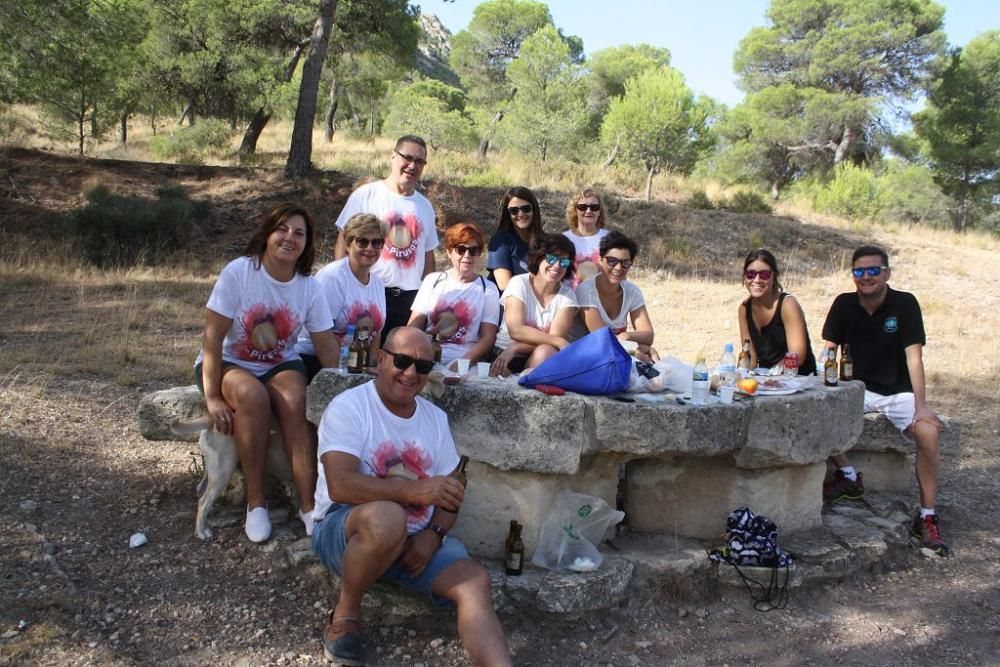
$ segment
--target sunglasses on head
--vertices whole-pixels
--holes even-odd
[[[629,259],[621,259],[611,256],[604,256],[603,258],[609,266],[609,267],[614,268],[620,264],[624,270],[630,269],[633,265],[633,260]]]
[[[463,244],[457,244],[451,249],[461,256],[467,253],[473,257],[481,256],[483,250],[482,247],[476,246],[467,246]]]
[[[770,270],[759,270],[761,271],[746,269],[744,275],[746,280],[751,281],[758,277],[764,281],[770,280],[774,272]]]
[[[396,149],[395,153],[402,159],[406,162],[414,164],[418,166],[423,166],[427,164],[426,159],[401,153]]]
[[[546,262],[550,265],[554,265],[558,262],[559,266],[564,269],[568,269],[572,263],[572,259],[568,257],[562,257],[552,254],[546,254],[545,257]]]
[[[394,368],[404,371],[415,365],[417,373],[423,375],[429,374],[434,365],[434,360],[418,359],[406,354],[393,352],[383,348],[382,351],[392,356]]]
[[[518,213],[529,214],[532,212],[533,208],[532,204],[526,204],[519,206],[511,206],[506,209],[511,217],[516,216]]]
[[[382,248],[384,244],[384,238],[374,238],[354,237],[354,241],[360,249],[367,249],[370,244],[372,248],[377,250]]]
[[[593,212],[598,212],[602,209],[600,204],[595,204],[577,203],[576,206],[576,210],[582,212],[589,210]]]
[[[851,272],[854,278],[860,279],[867,273],[868,276],[873,277],[879,276],[883,270],[889,269],[889,266],[872,266],[870,267],[860,267],[852,268]]]

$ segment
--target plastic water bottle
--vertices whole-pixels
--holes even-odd
[[[734,385],[739,376],[736,369],[736,358],[734,354],[734,347],[730,342],[724,345],[724,351],[719,360],[716,370],[722,385]]]
[[[703,352],[699,352],[693,369],[692,380],[692,404],[697,405],[706,405],[708,401],[708,397],[710,385],[709,371],[705,361],[705,356]]]
[[[341,372],[346,374],[348,372],[350,348],[351,342],[353,341],[355,332],[355,325],[349,324],[346,332],[342,340],[342,343],[340,347],[339,368]]]

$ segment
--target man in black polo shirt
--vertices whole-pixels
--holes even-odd
[[[874,246],[862,246],[852,254],[852,275],[857,291],[838,295],[830,309],[822,333],[827,350],[848,343],[853,359],[853,376],[865,382],[865,411],[883,413],[903,434],[906,439],[917,444],[916,473],[919,487],[921,508],[910,530],[923,546],[944,555],[948,549],[940,537],[939,522],[934,507],[940,467],[939,456],[940,422],[927,405],[922,349],[926,341],[920,307],[913,294],[894,290],[887,285],[891,274],[886,251]],[[851,465],[847,456],[843,454],[832,458],[838,468],[833,478],[824,484],[824,501],[861,498],[864,492],[861,476]]]

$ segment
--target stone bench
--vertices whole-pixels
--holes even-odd
[[[863,475],[866,488],[887,492],[910,492],[916,489],[914,462],[916,448],[914,444],[907,442],[893,424],[880,413],[866,413],[864,417],[862,435],[850,450],[849,454],[851,462]],[[939,416],[942,426],[940,441],[940,451],[959,452],[961,430],[959,421],[949,417]]]
[[[500,558],[509,521],[515,518],[525,526],[523,537],[529,559],[537,543],[540,527],[556,496],[563,488],[599,497],[615,507],[621,468],[626,463],[624,487],[626,519],[632,530],[703,539],[718,539],[729,511],[744,504],[772,518],[787,533],[822,526],[821,485],[828,456],[851,449],[862,434],[863,384],[849,381],[836,388],[817,387],[791,396],[759,397],[727,405],[691,406],[670,401],[623,403],[606,398],[570,394],[553,398],[499,379],[474,379],[449,387],[435,402],[447,412],[458,449],[471,457],[468,492],[455,530],[474,556]],[[201,397],[193,386],[145,396],[139,407],[140,430],[147,439],[175,439],[168,426],[180,416],[193,417],[203,412]],[[317,424],[330,400],[341,391],[370,380],[366,375],[351,376],[328,370],[321,372],[309,387],[308,418]]]

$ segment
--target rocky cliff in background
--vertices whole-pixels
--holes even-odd
[[[458,77],[449,65],[450,41],[451,33],[434,14],[422,14],[418,18],[421,31],[416,58],[416,69],[422,74],[428,77],[440,80],[452,86],[459,86],[459,81]]]

